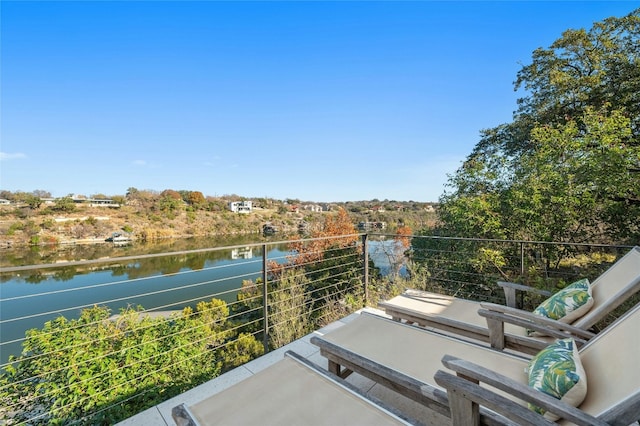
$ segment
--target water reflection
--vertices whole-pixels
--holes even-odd
[[[288,238],[284,235],[267,237],[260,234],[245,235],[168,239],[150,242],[135,242],[125,245],[119,245],[107,242],[94,244],[58,245],[48,246],[19,247],[0,251],[0,267],[43,264],[115,257],[183,251],[213,247],[220,247],[267,242],[273,242]]]
[[[6,362],[10,354],[18,354],[25,331],[31,328],[41,328],[45,322],[62,315],[68,318],[77,317],[82,309],[96,305],[108,306],[114,314],[128,306],[141,306],[147,309],[170,310],[180,310],[186,306],[195,306],[199,301],[208,300],[214,297],[229,302],[234,302],[243,280],[255,280],[261,275],[262,263],[262,246],[256,246],[136,259],[127,263],[67,266],[11,274],[7,273],[2,277],[0,305],[0,363]],[[283,263],[289,253],[287,244],[270,244],[266,258]],[[161,249],[156,246],[152,251],[171,252],[183,248],[194,249],[198,247],[186,246],[187,241]],[[140,254],[149,254],[149,250]]]
[[[19,355],[25,331],[31,328],[41,328],[45,322],[62,315],[68,318],[78,317],[82,309],[96,305],[108,306],[114,314],[129,306],[141,306],[148,310],[178,310],[215,297],[229,303],[234,302],[244,280],[256,280],[262,273],[262,245],[210,251],[203,251],[137,259],[117,264],[95,264],[67,266],[16,273],[2,274],[0,288],[0,363],[6,363],[10,354]],[[59,252],[48,252],[46,248],[40,250],[36,256],[31,250],[26,250],[32,258],[24,254],[13,255],[12,260],[22,259],[19,264],[37,264],[128,256],[168,253],[217,247],[237,246],[268,241],[264,237],[255,235],[221,239],[194,239],[174,240],[148,245],[134,245],[125,247],[85,246],[68,247]],[[399,253],[392,241],[371,241],[370,258],[387,273],[398,270],[390,255]],[[267,260],[282,263],[290,253],[288,244],[268,244]],[[37,260],[28,262],[28,258]]]

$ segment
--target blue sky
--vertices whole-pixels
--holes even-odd
[[[634,2],[414,1],[406,2],[322,1],[81,2],[11,2],[0,2],[1,32],[0,188],[12,191],[46,190],[57,196],[80,194],[124,195],[128,188],[192,190],[211,196],[234,194],[249,197],[294,198],[310,201],[400,200],[437,201],[446,181],[478,142],[480,130],[511,121],[519,93],[512,90],[518,69],[530,62],[533,49],[549,46],[566,29],[588,28],[607,17],[628,15],[638,4]]]

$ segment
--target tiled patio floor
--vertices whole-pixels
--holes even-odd
[[[180,404],[192,405],[201,401],[212,395],[223,391],[234,384],[256,373],[282,359],[286,351],[291,350],[326,369],[327,365],[326,359],[320,355],[319,348],[310,343],[310,338],[315,334],[322,335],[349,322],[360,313],[354,313],[283,347],[254,360],[158,405],[147,410],[120,423],[121,426],[135,426],[160,425],[175,426],[171,413],[172,408]],[[411,418],[418,419],[424,424],[431,425],[448,425],[450,421],[425,407],[357,374],[353,374],[346,380],[368,394],[379,399],[388,405],[397,408]],[[382,311],[365,307],[364,311],[386,316]]]

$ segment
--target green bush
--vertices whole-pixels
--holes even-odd
[[[55,221],[52,218],[48,218],[42,221],[41,228],[44,229],[51,230],[55,229],[56,225]]]
[[[71,421],[89,424],[111,424],[129,417],[216,376],[223,370],[247,361],[262,354],[262,346],[250,335],[241,335],[239,339],[227,322],[229,311],[224,301],[214,299],[198,304],[195,311],[188,308],[170,318],[152,318],[137,309],[127,308],[115,317],[110,317],[110,310],[104,306],[83,310],[79,318],[70,320],[61,316],[46,323],[42,329],[32,329],[27,332],[21,356],[12,359],[0,377],[0,400],[6,411],[0,409],[0,425],[25,422],[32,424],[65,424]]]
[[[16,231],[21,231],[24,229],[25,225],[21,222],[13,222],[9,227],[7,231],[7,235],[10,236],[14,235]]]

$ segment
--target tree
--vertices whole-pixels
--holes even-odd
[[[114,195],[116,196],[112,196],[111,199],[120,206],[125,205],[126,203],[126,199],[124,196],[120,195]]]
[[[410,237],[413,233],[412,229],[407,226],[401,226],[397,228],[396,233],[395,239],[399,244],[401,250],[407,250],[410,246]]]
[[[509,237],[517,239],[536,239],[547,241],[587,242],[638,235],[638,222],[632,219],[640,217],[640,211],[635,205],[625,202],[640,193],[640,181],[632,170],[640,158],[640,146],[627,146],[626,142],[631,132],[629,119],[619,111],[609,114],[587,108],[579,123],[573,120],[561,125],[535,127],[531,133],[533,149],[529,155],[523,156],[519,168],[515,170],[513,183],[502,197],[504,209],[504,226],[511,230]]]
[[[34,210],[39,208],[41,206],[42,202],[41,198],[38,196],[28,194],[25,198],[25,200],[24,200],[29,207],[30,208]]]
[[[496,297],[496,287],[486,279],[489,275],[507,280],[517,279],[519,254],[515,246],[496,244],[490,239],[504,239],[570,242],[635,243],[640,237],[640,103],[637,98],[640,87],[640,14],[640,8],[625,17],[604,19],[589,30],[568,30],[547,49],[537,49],[532,56],[532,63],[518,71],[515,87],[527,89],[526,96],[520,99],[513,121],[481,132],[481,138],[463,164],[449,180],[437,211],[440,224],[428,231],[429,235],[486,238],[484,242],[422,238],[412,238],[412,260],[426,272],[431,283],[440,283],[436,290],[479,299]],[[557,261],[567,254],[550,245],[543,245],[536,257]],[[466,283],[471,275],[478,286],[467,289],[457,283]]]
[[[357,245],[358,237],[351,219],[345,209],[341,209],[335,214],[326,216],[322,228],[312,232],[310,240],[293,242],[289,248],[296,253],[283,263],[269,262],[268,269],[268,289],[269,315],[273,317],[273,332],[271,343],[275,345],[282,344],[307,332],[318,325],[326,313],[326,308],[347,299],[351,293],[357,293],[361,287],[362,255]],[[233,305],[234,312],[249,325],[248,331],[256,331],[262,316],[263,293],[261,280],[243,282],[243,289],[238,295],[238,303]],[[375,270],[370,260],[371,271]]]
[[[137,194],[138,196],[139,191],[138,189],[134,187],[131,187],[127,189],[126,196],[128,198],[135,198]]]
[[[166,189],[160,193],[160,196],[164,198],[170,198],[176,200],[182,200],[183,198],[181,194],[177,191],[169,189]]]
[[[98,307],[82,310],[80,318],[69,320],[61,316],[46,323],[42,329],[28,330],[21,357],[10,359],[10,364],[0,374],[0,401],[13,412],[10,422],[36,424],[65,424],[71,419],[79,420],[85,424],[111,424],[129,417],[216,376],[222,372],[262,354],[263,348],[251,335],[239,334],[228,319],[229,312],[225,302],[214,299],[198,303],[195,309],[187,308],[170,319],[154,318],[141,312],[142,308],[122,310],[117,318],[113,318],[108,308]]]
[[[171,197],[167,196],[160,198],[160,200],[158,200],[158,207],[161,211],[168,212],[173,212],[179,209],[181,200],[177,200]]]
[[[32,195],[39,198],[49,198],[51,197],[51,193],[49,191],[41,190],[34,190],[33,192],[32,190]]]
[[[72,198],[70,197],[63,197],[55,200],[55,204],[50,208],[55,211],[66,212],[71,212],[75,211],[76,207],[74,202]]]
[[[189,191],[186,200],[183,201],[187,202],[189,205],[198,206],[203,205],[206,201],[204,195],[199,191]]]
[[[291,269],[282,273],[275,289],[269,293],[269,322],[270,326],[269,335],[273,348],[279,348],[303,336],[312,331],[308,307],[311,301],[305,293],[310,283],[304,273],[296,269]]]
[[[179,192],[172,190],[168,190],[161,191],[160,198],[157,203],[158,208],[162,211],[169,213],[173,213],[177,210],[179,210],[183,202],[182,197]]]
[[[139,190],[131,186],[127,191],[126,198],[129,204],[142,207],[147,209],[152,207],[158,197],[157,192],[149,190]]]
[[[636,241],[640,236],[637,224],[640,218],[640,155],[640,104],[637,100],[640,86],[640,8],[625,17],[604,19],[589,30],[568,30],[547,49],[537,49],[532,55],[532,63],[523,67],[518,73],[515,87],[527,89],[527,96],[519,99],[513,122],[482,131],[480,140],[464,163],[449,180],[438,211],[441,224],[435,232],[439,234],[491,238],[523,238],[540,240],[621,242]]]
[[[331,300],[338,300],[344,297],[347,292],[351,292],[359,287],[361,276],[361,256],[357,244],[359,237],[352,220],[346,210],[340,208],[336,214],[327,215],[321,228],[310,233],[311,240],[304,242],[295,242],[291,244],[291,249],[297,254],[284,265],[279,265],[274,262],[270,265],[270,272],[276,280],[280,278],[282,271],[289,267],[300,267],[304,269],[306,276],[312,284],[311,289],[311,298],[316,301],[315,309],[322,303],[327,304]]]
[[[358,239],[357,232],[353,223],[346,210],[340,208],[336,215],[326,215],[322,228],[311,233],[310,237],[318,239],[304,243],[292,243],[292,249],[298,254],[291,260],[295,264],[305,264],[322,259],[326,255],[327,249],[331,247],[342,248],[346,248],[353,247]],[[336,237],[339,236],[346,236],[338,239],[332,238],[325,239],[327,237]]]
[[[532,54],[532,63],[522,68],[517,74],[516,89],[524,87],[530,95],[517,101],[519,106],[514,124],[519,125],[525,123],[532,127],[536,123],[562,123],[582,115],[588,107],[600,108],[610,103],[617,109],[625,110],[631,120],[634,133],[638,137],[640,130],[640,103],[637,98],[640,88],[640,69],[638,62],[640,55],[640,8],[621,18],[611,17],[600,22],[596,22],[590,30],[568,30],[547,49],[538,48]]]

